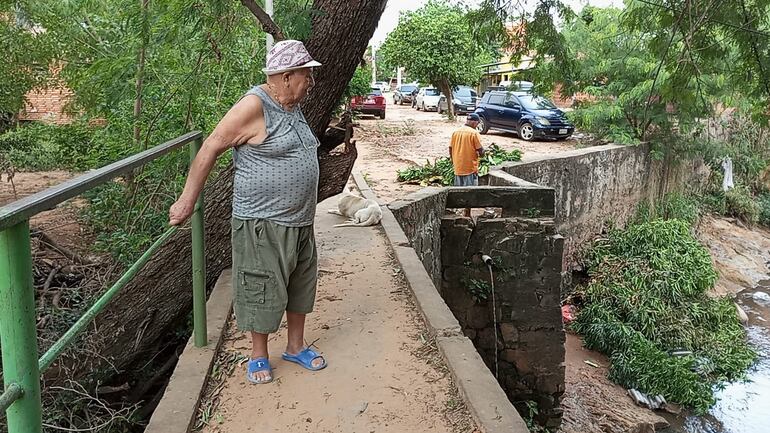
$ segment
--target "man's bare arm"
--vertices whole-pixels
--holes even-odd
[[[204,142],[199,152],[193,161],[182,193],[177,201],[171,208],[169,212],[171,226],[181,224],[192,214],[196,200],[203,188],[206,180],[218,157],[229,148],[244,144],[251,139],[261,142],[266,134],[264,126],[262,104],[259,98],[255,96],[247,96],[233,106],[218,124],[212,133]]]

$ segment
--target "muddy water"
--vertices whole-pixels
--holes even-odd
[[[770,296],[765,300],[760,299],[764,295],[756,295],[760,292],[770,295],[770,279],[760,283],[759,287],[739,293],[737,300],[749,317],[748,338],[759,354],[759,361],[747,374],[747,381],[732,383],[717,393],[718,402],[711,410],[708,415],[699,417],[691,416],[669,419],[672,426],[666,433],[761,433],[770,432]]]

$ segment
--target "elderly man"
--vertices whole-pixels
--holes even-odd
[[[288,342],[282,358],[314,371],[326,367],[326,360],[304,344],[305,315],[313,310],[317,279],[317,256],[313,225],[316,206],[319,171],[317,156],[318,141],[304,117],[299,104],[314,85],[313,68],[321,65],[310,57],[301,41],[289,40],[279,42],[269,51],[265,71],[267,83],[249,90],[228,112],[205,141],[199,153],[193,162],[182,195],[170,209],[170,224],[179,225],[192,214],[196,200],[217,157],[229,149],[233,149],[234,176],[232,226],[232,246],[234,309],[239,330],[251,332],[252,351],[247,373],[248,380],[259,385],[273,380],[271,365],[268,360],[268,335],[277,331],[285,311],[288,325]]]

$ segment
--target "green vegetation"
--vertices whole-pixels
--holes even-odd
[[[462,9],[440,1],[431,1],[418,11],[403,13],[396,29],[389,33],[380,51],[387,64],[400,65],[406,68],[412,78],[424,83],[429,83],[439,89],[449,100],[448,107],[452,107],[451,99],[452,95],[451,89],[460,85],[470,85],[478,83],[482,76],[482,71],[477,65],[493,62],[493,52],[480,48],[474,40],[470,22]]]
[[[770,227],[770,192],[765,192],[759,196],[758,201],[760,211],[759,214],[759,222],[765,226]]]
[[[641,203],[637,210],[637,214],[632,222],[638,224],[659,219],[666,220],[677,219],[683,221],[691,226],[695,225],[701,214],[699,204],[694,197],[678,193],[670,193],[662,200],[654,205],[647,202]]]
[[[35,123],[17,128],[0,135],[0,153],[19,171],[37,171],[58,169],[76,171],[83,171],[96,168],[126,156],[128,149],[109,142],[110,137],[105,134],[104,128],[93,127],[81,122],[77,122],[69,125],[52,125],[41,123]]]
[[[454,169],[450,158],[446,157],[437,158],[433,164],[428,160],[424,166],[414,166],[399,170],[397,180],[401,182],[416,183],[424,186],[426,185],[435,184],[447,186],[453,185],[454,181]],[[507,161],[520,161],[522,154],[520,150],[516,149],[509,151],[505,150],[493,143],[486,151],[484,156],[479,160],[479,175],[483,176],[489,173],[489,168]]]
[[[668,204],[661,204],[655,212],[645,208],[634,224],[624,230],[612,230],[607,237],[594,245],[589,255],[589,268],[592,279],[585,291],[586,304],[573,324],[573,329],[583,335],[586,347],[608,354],[611,360],[610,378],[625,387],[638,389],[649,394],[662,394],[667,400],[682,403],[703,414],[714,402],[713,391],[721,382],[739,379],[756,358],[756,354],[747,344],[745,331],[737,317],[734,303],[729,298],[711,298],[707,293],[713,286],[717,278],[708,250],[697,241],[691,231],[691,222],[695,212],[692,202],[677,196]],[[674,351],[684,351],[682,356],[673,355]],[[680,220],[679,215],[691,221]]]

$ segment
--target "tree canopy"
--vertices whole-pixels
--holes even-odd
[[[493,57],[489,51],[480,48],[473,36],[468,18],[464,11],[459,7],[436,1],[431,1],[422,8],[402,14],[398,25],[388,36],[380,51],[388,64],[404,66],[411,77],[423,83],[428,83],[437,87],[450,99],[449,107],[451,111],[451,89],[459,85],[474,84],[480,80],[482,72],[478,65],[490,62]]]

